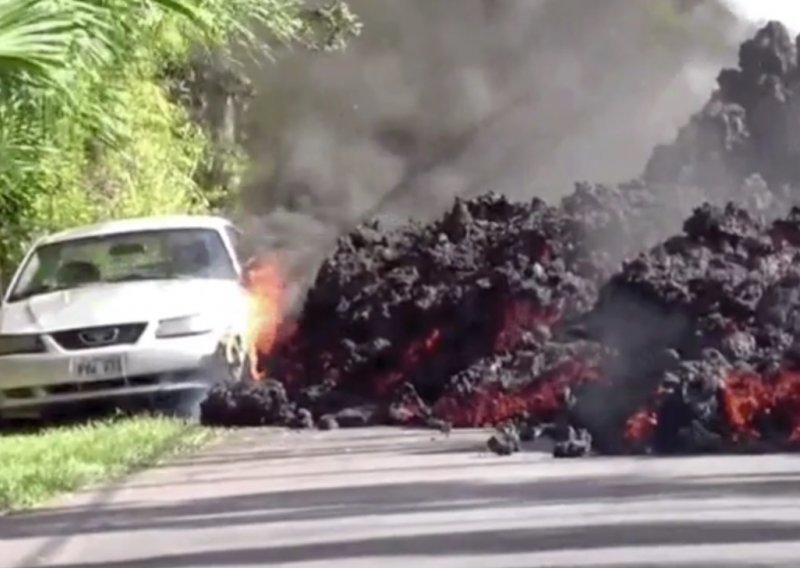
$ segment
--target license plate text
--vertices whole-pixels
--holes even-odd
[[[77,359],[72,362],[72,372],[76,377],[85,378],[101,378],[122,376],[125,372],[124,359],[120,356],[112,356],[108,357],[104,357]]]

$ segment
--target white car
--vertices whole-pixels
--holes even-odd
[[[39,240],[28,251],[7,288],[0,309],[0,417],[36,414],[63,403],[98,402],[153,397],[169,393],[203,393],[218,379],[241,379],[248,372],[247,343],[250,298],[242,282],[243,259],[238,254],[242,234],[226,219],[200,216],[172,216],[121,220],[68,230]]]

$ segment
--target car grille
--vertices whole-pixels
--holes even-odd
[[[65,350],[79,350],[116,345],[133,344],[137,342],[146,328],[147,323],[136,323],[110,326],[95,327],[61,331],[52,334],[53,339]]]

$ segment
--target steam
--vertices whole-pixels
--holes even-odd
[[[792,33],[800,33],[800,5],[791,1],[781,0],[725,0],[725,4],[739,17],[756,25],[760,26],[771,20],[781,21]]]
[[[576,181],[616,182],[638,176],[655,145],[673,138],[677,129],[707,100],[720,67],[735,63],[737,46],[745,32],[727,10],[717,1],[657,0],[351,0],[351,5],[365,22],[364,34],[343,53],[323,55],[298,52],[281,54],[278,64],[253,75],[257,98],[249,111],[249,149],[253,157],[246,202],[262,247],[288,253],[295,276],[310,275],[337,235],[365,216],[379,214],[390,220],[427,219],[442,212],[456,195],[474,195],[491,189],[519,199],[537,196],[552,200],[570,191]]]

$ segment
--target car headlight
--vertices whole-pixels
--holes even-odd
[[[196,314],[193,315],[161,320],[156,332],[156,337],[161,338],[165,338],[196,335],[207,333],[214,329],[214,322],[207,314]]]
[[[44,352],[45,348],[40,335],[0,335],[0,356],[19,354],[27,354]]]

